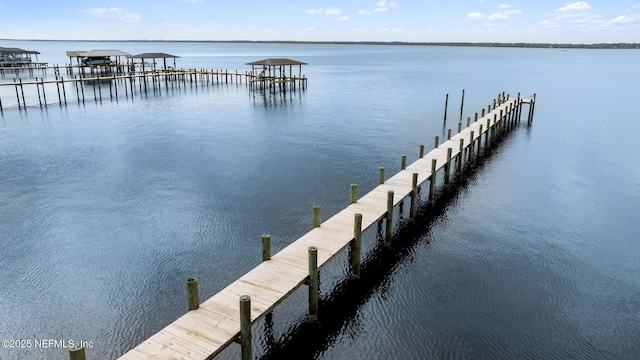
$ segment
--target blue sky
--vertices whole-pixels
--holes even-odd
[[[102,40],[259,40],[342,41],[468,42],[544,42],[565,43],[640,42],[640,0],[596,0],[576,2],[545,0],[393,0],[303,1],[299,0],[242,1],[186,0],[122,1],[118,0],[102,1],[58,1],[0,0],[0,38],[23,39]]]

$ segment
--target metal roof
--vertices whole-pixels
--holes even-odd
[[[24,50],[19,48],[12,48],[0,47],[0,54],[40,54],[39,52],[35,51]]]
[[[141,59],[150,58],[180,58],[180,56],[170,55],[172,54],[160,53],[140,53],[142,54],[138,54],[129,56],[131,58],[137,58]]]
[[[108,50],[101,50],[81,51],[77,52],[77,56],[80,57],[96,57],[119,56],[129,56],[131,55],[127,53],[119,50],[110,49],[106,49]]]
[[[268,59],[265,59],[257,61],[246,63],[246,65],[262,65],[270,66],[293,65],[307,65],[307,63],[296,60],[285,58],[272,58]]]

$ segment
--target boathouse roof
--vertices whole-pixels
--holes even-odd
[[[173,55],[164,53],[140,53],[142,54],[138,54],[129,56],[131,58],[143,59],[156,58],[180,58],[180,56]]]
[[[268,58],[270,59],[265,59],[257,61],[246,63],[246,65],[262,65],[270,66],[293,65],[307,65],[307,63],[287,58]]]
[[[93,50],[81,52],[80,53],[79,51],[77,56],[92,57],[97,57],[118,56],[129,56],[131,55],[127,53],[119,50],[111,49],[106,49],[104,50]]]
[[[0,54],[41,54],[37,51],[31,51],[18,48],[14,48],[0,47]]]

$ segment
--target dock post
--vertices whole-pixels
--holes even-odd
[[[308,322],[316,322],[318,319],[318,304],[319,282],[317,262],[317,248],[313,246],[308,247],[309,277],[309,309]]]
[[[402,154],[401,161],[401,170],[405,170],[406,168],[406,162],[407,156],[406,154]]]
[[[528,124],[531,124],[533,120],[533,113],[534,115],[536,96],[538,96],[534,93],[530,103],[529,116]]]
[[[447,148],[447,162],[445,170],[445,181],[444,179],[445,184],[448,184],[449,182],[450,172],[451,162],[452,152],[452,148]]]
[[[433,205],[435,198],[435,191],[436,171],[436,165],[437,161],[436,159],[432,159],[431,174],[430,179],[429,200],[429,205]]]
[[[448,104],[449,94],[446,94],[445,106],[444,117],[444,122],[446,125],[447,116],[447,112]]]
[[[491,129],[490,126],[490,119],[487,119],[486,128],[485,143],[485,147],[486,149],[489,145],[490,144],[489,139],[489,134]]]
[[[194,310],[199,308],[199,299],[197,279],[195,278],[188,278],[186,281],[187,292],[188,304],[189,310]]]
[[[313,205],[313,228],[316,228],[321,226],[321,209],[320,205]]]
[[[478,121],[478,112],[475,113],[474,122],[476,122]]]
[[[412,188],[410,206],[410,214],[409,216],[411,220],[415,217],[415,213],[417,200],[417,190],[418,176],[419,174],[414,172],[412,175]]]
[[[449,128],[447,132],[447,140],[450,140],[451,138],[451,132],[452,132],[450,128]]]
[[[357,184],[351,184],[350,199],[350,204],[353,204],[357,202]]]
[[[47,103],[45,89],[44,82],[44,78],[41,78],[41,82],[43,98],[44,102],[45,108],[47,107]]]
[[[242,295],[239,300],[240,306],[240,326],[241,328],[239,342],[241,346],[241,356],[242,360],[252,360],[252,347],[251,340],[252,342],[251,319],[251,297],[247,295]]]
[[[439,146],[439,136],[435,136],[434,147],[434,148],[438,148]]]
[[[461,120],[458,124],[457,134],[458,132],[459,134],[462,130],[462,123]],[[469,123],[466,125],[469,126]]]
[[[498,124],[497,123],[497,114],[494,114],[493,121],[494,127],[493,125],[492,130],[491,139],[492,143],[495,141],[497,129]]]
[[[423,144],[420,145],[419,158],[423,158],[424,156],[424,149],[425,149]]]
[[[36,87],[39,101],[39,106],[42,107],[42,103],[41,99],[40,92],[39,84],[37,82],[37,78],[36,76],[35,83]]]
[[[460,174],[462,170],[462,164],[464,152],[464,139],[461,138],[459,142],[459,151],[457,169],[457,174]],[[470,148],[473,148],[473,134],[471,137],[472,141],[470,143]]]
[[[392,234],[393,228],[393,213],[394,191],[389,189],[388,194],[387,202],[386,225],[386,230],[385,237],[384,246],[387,247],[391,245]]]
[[[471,131],[470,136],[469,156],[469,162],[471,162],[473,158],[474,154],[474,131]],[[478,142],[481,142],[482,126],[481,124],[480,126],[480,134],[478,138],[479,139]]]
[[[351,265],[352,270],[351,279],[354,280],[360,278],[361,258],[361,250],[362,228],[362,214],[356,213],[354,216],[354,239],[351,243],[351,250],[352,254]]]
[[[67,103],[66,92],[64,84],[64,79],[65,78],[61,77],[61,83],[63,92],[64,104],[66,107]]]
[[[384,167],[380,167],[379,170],[379,185],[384,184],[385,178],[385,171]]]
[[[24,109],[26,110],[26,104],[24,94],[22,79],[20,79],[20,86],[22,98],[22,104]]]
[[[74,347],[69,349],[69,359],[72,360],[86,360],[86,353],[84,347]]]
[[[462,98],[460,110],[460,121],[462,121],[463,114],[464,100],[465,95],[465,91],[463,88],[462,93]]]
[[[266,261],[271,259],[271,247],[270,243],[271,237],[269,234],[264,234],[261,236],[262,248],[262,261]]]

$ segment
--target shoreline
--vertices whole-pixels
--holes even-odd
[[[328,45],[332,44],[339,45],[396,45],[419,46],[448,46],[471,47],[500,47],[523,48],[548,48],[571,49],[640,49],[640,43],[606,43],[584,44],[552,43],[526,43],[522,42],[516,43],[486,42],[403,42],[399,41],[395,42],[359,41],[297,41],[275,40],[62,40],[40,39],[6,39],[2,38],[0,41],[31,41],[35,42],[39,41],[72,42],[147,42],[170,43],[180,42],[205,43],[245,43],[268,44],[315,44]]]

